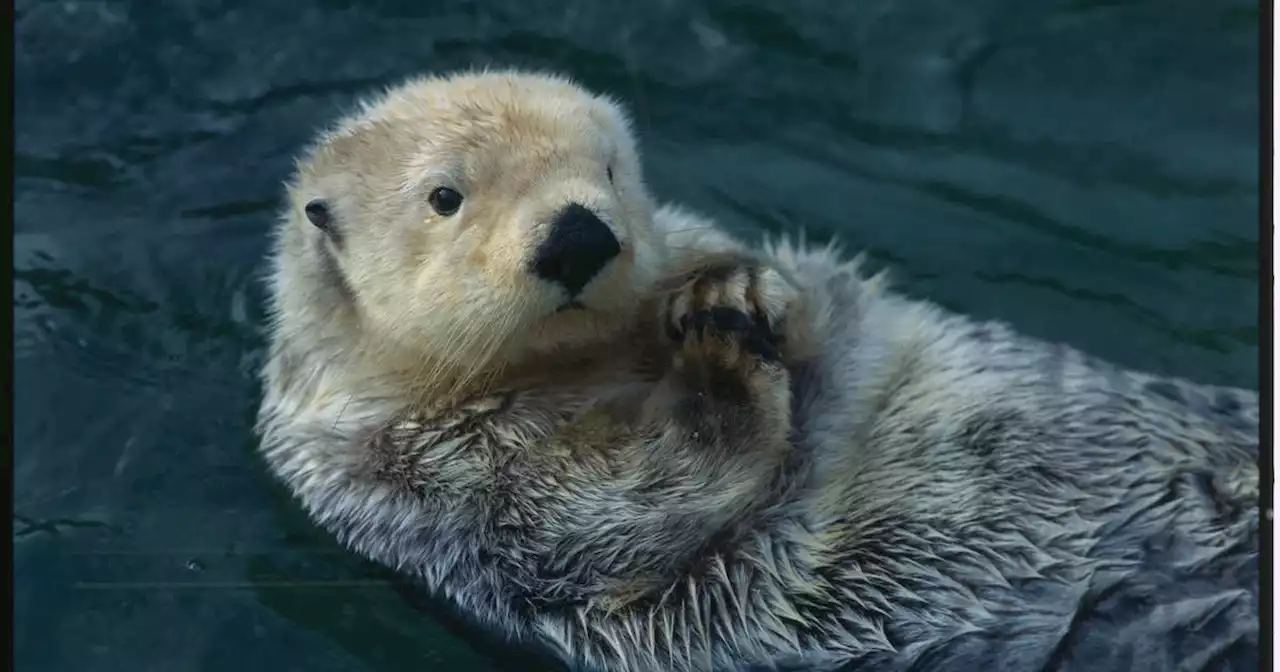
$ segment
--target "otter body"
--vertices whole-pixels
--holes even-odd
[[[1125,371],[1067,347],[1023,337],[1002,324],[974,321],[900,295],[835,250],[782,243],[751,250],[694,214],[652,203],[642,183],[636,146],[620,107],[556,77],[516,72],[487,72],[416,80],[389,91],[330,130],[300,162],[272,258],[272,339],[258,426],[266,462],[318,522],[355,551],[413,577],[491,627],[552,647],[570,666],[608,672],[828,668],[857,662],[869,669],[1222,669],[1223,661],[1257,661],[1258,410],[1256,393]],[[1106,631],[1079,632],[1091,615],[1109,623]]]

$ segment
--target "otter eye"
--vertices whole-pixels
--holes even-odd
[[[614,176],[612,166],[607,166],[606,170],[606,174],[609,181],[612,184],[614,180]]]
[[[323,231],[329,231],[331,226],[332,217],[326,203],[322,200],[317,199],[307,203],[304,209],[305,215],[312,224]]]
[[[438,215],[447,216],[454,214],[460,208],[463,201],[462,195],[455,190],[445,187],[437,187],[428,195],[428,202]]]

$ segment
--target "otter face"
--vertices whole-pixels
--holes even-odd
[[[332,262],[359,315],[362,332],[402,347],[426,350],[462,365],[477,365],[477,358],[515,358],[558,347],[579,345],[611,336],[633,320],[637,300],[653,283],[657,265],[651,205],[642,182],[637,150],[626,118],[615,104],[554,77],[506,72],[418,80],[392,90],[329,132],[300,164],[290,189],[291,211],[287,225]]]

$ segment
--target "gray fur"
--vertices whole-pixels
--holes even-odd
[[[815,353],[789,365],[794,390],[790,450],[781,456],[751,443],[762,431],[741,403],[702,404],[702,419],[671,420],[648,433],[617,435],[617,450],[576,453],[552,437],[610,395],[608,389],[514,389],[377,431],[388,415],[354,406],[337,425],[299,427],[282,403],[281,380],[297,381],[316,359],[289,360],[287,343],[277,343],[261,418],[264,455],[317,521],[357,552],[412,575],[489,625],[552,645],[566,660],[600,670],[704,670],[863,662],[877,669],[1088,669],[1223,669],[1219,655],[1257,655],[1258,407],[1255,393],[1124,371],[1067,347],[1023,338],[1002,324],[969,320],[893,293],[826,250],[798,250],[783,244],[765,257],[790,270],[826,319],[815,321]],[[1081,633],[1075,622],[1090,613],[1110,613],[1110,630]],[[692,439],[689,422],[702,423],[703,439]]]

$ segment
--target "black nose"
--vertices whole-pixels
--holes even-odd
[[[580,204],[572,203],[557,213],[552,222],[550,233],[535,252],[532,264],[533,271],[543,279],[561,284],[571,296],[577,296],[581,291],[621,250],[619,242],[607,225],[588,209]]]

